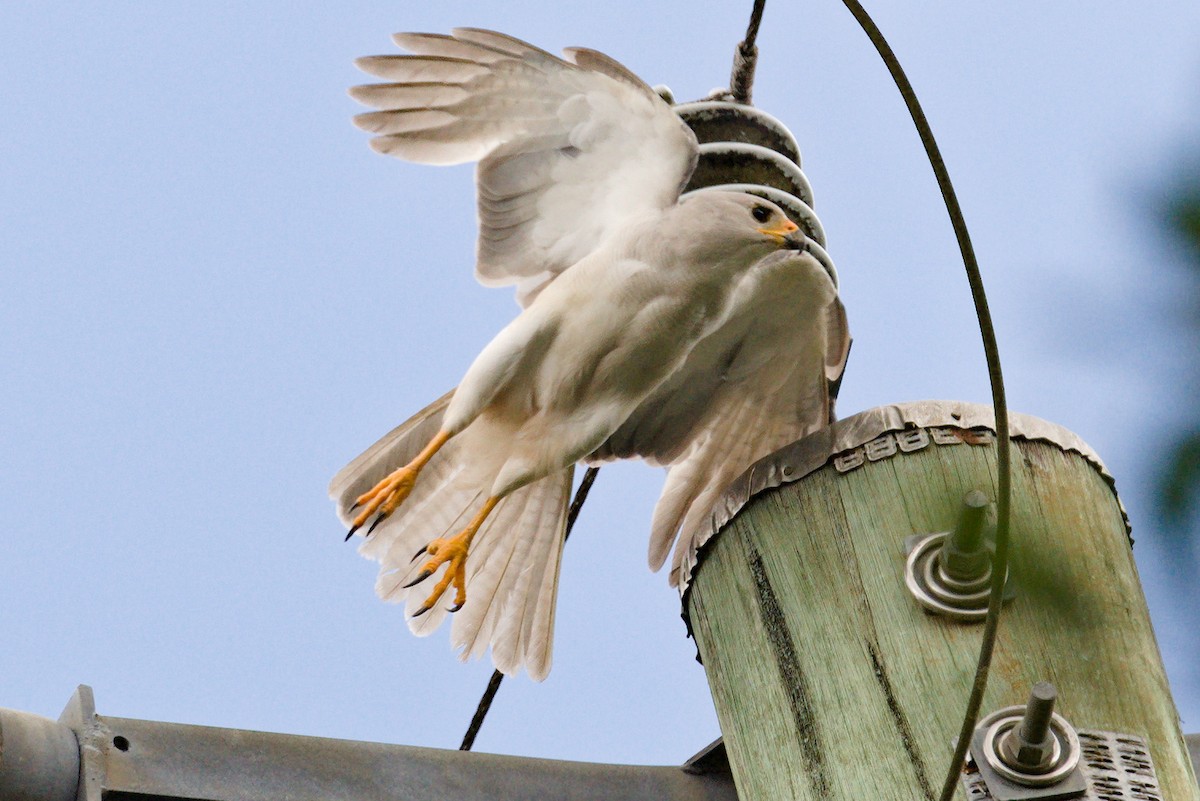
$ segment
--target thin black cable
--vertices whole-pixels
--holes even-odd
[[[504,676],[499,670],[495,670],[490,679],[459,747],[462,752],[471,750],[478,733],[497,693]],[[568,511],[564,535],[564,545],[569,535],[599,471],[599,467],[588,467],[576,492]]]
[[[494,671],[478,704],[477,708],[459,747],[459,751],[470,751],[484,720],[490,709],[491,705],[505,675],[498,670]]]
[[[1010,515],[1011,475],[1009,428],[1004,386],[994,329],[979,269],[964,219],[946,168],[928,123],[913,89],[893,52],[878,28],[857,0],[843,0],[881,56],[900,92],[916,126],[941,190],[960,248],[979,324],[988,371],[995,417],[998,471],[997,520],[993,569],[987,612],[975,677],[952,760],[940,797],[941,801],[950,801],[956,787],[982,703],[996,639],[1007,571]]]
[[[745,36],[736,48],[730,82],[730,93],[735,102],[749,105],[751,101],[754,75],[758,53],[757,47],[755,43],[760,27],[766,0],[755,0]]]

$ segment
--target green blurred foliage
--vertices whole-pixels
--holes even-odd
[[[1190,330],[1183,333],[1184,346],[1190,349],[1195,369],[1200,370],[1200,262],[1200,170],[1192,169],[1188,178],[1177,183],[1167,202],[1163,216],[1170,232],[1183,246],[1185,264],[1192,290],[1187,295],[1192,302],[1188,322]],[[1159,481],[1159,507],[1170,533],[1180,535],[1190,530],[1200,508],[1200,419],[1192,420],[1190,432],[1182,432],[1172,446]]]
[[[1182,186],[1168,204],[1167,220],[1171,227],[1192,250],[1193,262],[1192,267],[1200,269],[1200,185]]]
[[[1176,529],[1183,528],[1191,518],[1200,494],[1200,432],[1193,432],[1177,443],[1169,458],[1160,483],[1159,492],[1160,507],[1167,522]]]

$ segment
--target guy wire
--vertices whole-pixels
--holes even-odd
[[[494,670],[460,745],[458,750],[467,751],[472,749],[474,742],[504,677],[500,670]],[[599,471],[599,467],[588,467],[576,492],[568,511],[564,535],[564,546]]]
[[[948,173],[930,127],[912,87],[898,61],[879,29],[857,0],[843,0],[883,59],[910,113],[937,179],[961,252],[977,316],[990,381],[995,420],[998,480],[995,549],[988,606],[976,672],[962,725],[939,801],[949,801],[954,794],[983,700],[996,639],[1007,571],[1010,517],[1011,473],[1009,426],[1004,386],[994,329],[979,269],[967,228]]]

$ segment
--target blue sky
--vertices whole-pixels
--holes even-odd
[[[348,120],[359,109],[344,89],[368,79],[351,66],[355,56],[392,52],[390,32],[491,26],[546,47],[593,46],[688,100],[724,82],[751,3],[689,4],[444,1],[439,3],[7,4],[0,6],[0,69],[7,112],[0,121],[0,409],[0,519],[10,535],[0,565],[0,705],[56,716],[78,682],[94,686],[101,711],[121,716],[455,748],[490,672],[488,663],[458,664],[441,635],[418,641],[372,591],[375,567],[344,544],[324,488],[332,474],[380,435],[455,383],[476,352],[516,311],[509,294],[474,284],[471,167],[421,168],[376,156]],[[908,70],[938,136],[974,238],[997,324],[1011,407],[1072,428],[1105,458],[1134,522],[1139,565],[1186,730],[1200,731],[1200,677],[1195,666],[1198,554],[1162,545],[1149,491],[1167,436],[1193,413],[1197,377],[1179,346],[1184,316],[1179,258],[1153,222],[1162,187],[1199,130],[1200,5],[1180,0],[1134,8],[1119,2],[970,4],[958,0],[871,8]],[[889,402],[927,398],[988,400],[985,369],[953,236],[915,133],[883,67],[840,3],[772,3],[767,7],[755,101],[789,125],[799,141],[857,340],[838,408],[844,415]],[[665,578],[645,570],[645,538],[661,474],[637,464],[604,469],[564,560],[554,670],[547,682],[507,681],[477,744],[479,750],[612,762],[678,763],[718,734],[710,698]]]

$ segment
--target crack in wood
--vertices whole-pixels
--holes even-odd
[[[829,797],[830,782],[825,762],[825,755],[820,736],[818,721],[807,679],[802,668],[781,607],[769,580],[760,554],[747,537],[745,542],[750,570],[755,586],[760,614],[772,651],[781,680],[785,688],[807,774],[811,780],[818,797]]]
[[[864,641],[870,657],[874,674],[884,695],[888,708],[902,741],[906,753],[914,769],[915,774],[925,798],[929,801],[934,801],[933,789],[930,783],[923,763],[917,750],[915,740],[906,716],[900,706],[884,666],[873,643],[869,639]]]

